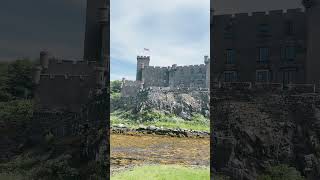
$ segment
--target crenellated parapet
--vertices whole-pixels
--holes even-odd
[[[76,75],[60,74],[41,74],[40,77],[40,81],[51,80],[51,81],[58,80],[65,80],[70,81],[75,80],[84,81],[89,79],[91,77],[87,75]]]
[[[208,70],[209,70],[208,66],[210,62],[209,56],[205,56],[205,60],[204,64],[194,65],[190,65],[178,66],[176,63],[171,66],[150,66],[150,56],[137,56],[137,71],[136,82],[142,82],[144,88],[153,87],[200,87],[202,88],[207,87],[208,76]]]
[[[305,13],[305,9],[301,8],[298,8],[294,9],[289,9],[273,10],[267,11],[253,12],[243,13],[225,14],[221,14],[214,15],[214,18],[231,19],[235,20],[240,20],[244,18],[260,18],[262,17],[281,16],[285,17],[289,15],[296,14],[301,14]]]

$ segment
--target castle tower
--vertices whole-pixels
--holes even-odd
[[[320,70],[319,72],[320,64],[320,33],[319,35],[320,29],[319,19],[320,17],[320,0],[303,0],[303,5],[304,5],[306,9],[307,33],[307,50],[306,71],[306,79],[307,83],[317,84],[319,88],[320,82]]]
[[[49,63],[49,53],[46,51],[41,51],[40,54],[40,64],[43,70],[44,70],[48,69]]]
[[[209,88],[210,86],[210,61],[209,56],[204,56],[204,62],[206,66],[206,82],[205,80],[206,84],[206,88]]]
[[[107,64],[108,66],[109,58],[110,47],[109,44],[110,38],[110,34],[108,30],[110,20],[109,17],[109,9],[107,5],[109,2],[106,1],[108,0],[104,0],[103,6],[99,8],[99,20],[100,32],[99,34],[101,35],[100,42],[100,51],[99,53],[101,61],[101,62],[105,68]]]
[[[142,70],[143,69],[148,66],[149,66],[150,60],[150,56],[137,56],[137,64],[136,79],[138,81],[142,81],[143,78],[142,73],[143,75]]]
[[[106,27],[108,27],[109,20],[108,13],[108,8],[107,8],[110,2],[110,0],[87,0],[86,21],[85,37],[84,48],[84,59],[87,60],[93,61],[97,61],[101,60],[103,46],[107,46],[109,34]]]

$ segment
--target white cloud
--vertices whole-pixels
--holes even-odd
[[[111,60],[115,59],[121,59],[126,62],[135,63],[137,54],[142,56],[143,48],[149,48],[151,57],[151,65],[166,66],[174,64],[179,64],[183,65],[190,64],[198,64],[203,63],[203,56],[209,54],[210,44],[209,32],[210,30],[209,18],[210,12],[210,0],[121,0],[111,0]]]

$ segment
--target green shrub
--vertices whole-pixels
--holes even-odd
[[[19,98],[24,98],[31,97],[33,93],[32,94],[33,90],[32,76],[34,63],[35,62],[28,59],[21,59],[13,62],[8,65],[7,72],[7,83],[9,93],[13,95],[14,97]]]
[[[121,89],[121,83],[123,83],[119,80],[113,80],[115,81],[111,81],[110,84],[111,94],[116,93],[120,93]]]
[[[3,180],[24,180],[25,178],[24,176],[17,173],[1,173],[0,175],[0,179]]]
[[[115,101],[120,99],[121,95],[120,93],[111,93],[111,100]]]
[[[165,115],[159,112],[155,111],[145,111],[143,112],[139,114],[138,114],[142,122],[146,122],[159,121],[165,118]]]
[[[258,177],[258,180],[295,180],[304,180],[299,171],[297,171],[294,167],[290,167],[286,165],[277,165],[279,166],[274,166],[266,170],[265,174],[262,175]]]
[[[15,101],[4,102],[0,102],[0,110],[1,108],[0,115],[0,121],[27,121],[31,119],[33,114],[33,102],[30,100],[13,100]]]
[[[71,167],[69,163],[69,161],[71,157],[70,155],[64,155],[54,159],[43,162],[40,166],[35,167],[30,171],[28,172],[29,174],[30,179],[35,179],[54,180],[70,180],[77,179],[79,178],[79,174],[77,170],[77,169]]]

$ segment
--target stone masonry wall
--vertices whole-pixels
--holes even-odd
[[[170,85],[173,87],[200,87],[205,88],[206,86],[206,74],[207,70],[206,65],[202,64],[201,65],[187,66],[179,66],[171,70],[173,71],[170,77],[171,78],[173,83]]]

